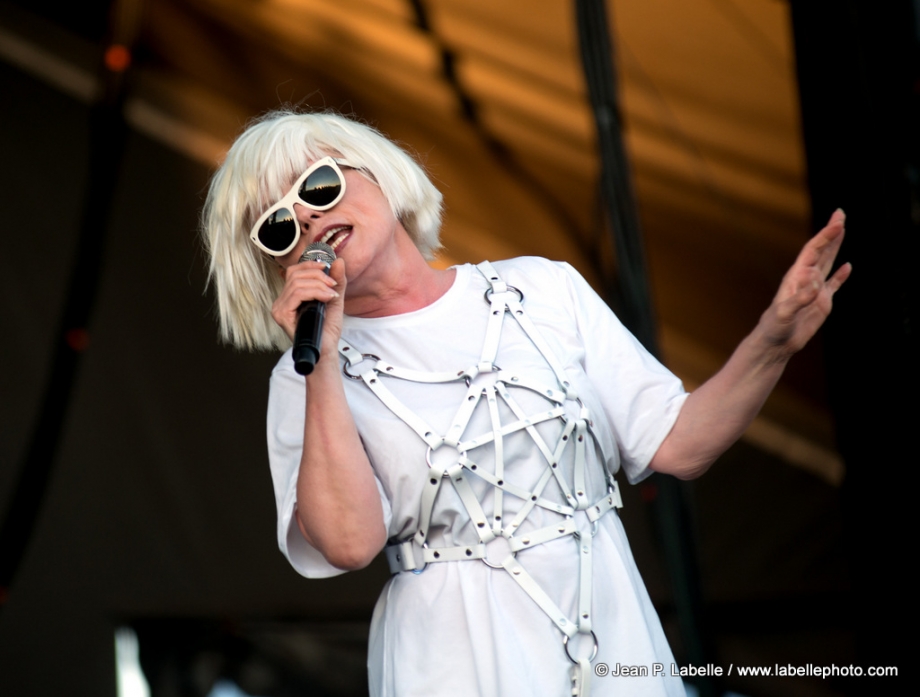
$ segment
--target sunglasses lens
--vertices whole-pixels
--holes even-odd
[[[315,207],[329,206],[335,202],[342,192],[342,182],[337,171],[330,166],[324,165],[310,174],[300,187],[298,195],[307,205]]]
[[[258,235],[259,241],[266,248],[278,252],[287,249],[294,241],[297,234],[297,226],[292,212],[284,207],[273,213],[261,226]]]

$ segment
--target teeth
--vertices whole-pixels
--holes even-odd
[[[327,243],[333,236],[339,232],[349,229],[349,226],[339,226],[331,229],[324,235],[318,241],[322,243]]]

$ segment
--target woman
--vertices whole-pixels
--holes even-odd
[[[296,373],[288,350],[272,374],[268,421],[269,452],[279,514],[279,546],[299,573],[317,578],[364,567],[384,548],[394,574],[378,601],[371,629],[369,670],[372,695],[541,695],[629,693],[683,695],[681,681],[669,674],[673,658],[631,556],[616,510],[621,501],[612,474],[621,468],[633,483],[656,471],[688,479],[701,475],[751,422],[789,359],[813,335],[830,311],[832,296],[851,272],[847,264],[828,277],[843,235],[844,215],[839,211],[804,249],[757,326],[719,373],[692,394],[640,346],[570,266],[534,258],[439,270],[426,263],[437,249],[442,197],[410,157],[374,130],[338,115],[275,112],[255,123],[234,144],[212,182],[203,221],[224,338],[241,347],[286,349],[294,336],[300,304],[313,299],[327,304],[320,359],[306,379]],[[590,679],[592,661],[633,668],[640,676]],[[331,265],[300,259],[308,244],[327,242],[338,256]]]

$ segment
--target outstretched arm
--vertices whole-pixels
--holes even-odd
[[[690,480],[704,473],[716,458],[738,439],[757,414],[782,373],[790,357],[804,346],[817,331],[831,311],[833,295],[850,275],[851,264],[844,264],[829,278],[830,273],[844,236],[845,214],[838,209],[825,227],[806,244],[784,278],[774,299],[751,334],[744,339],[723,368],[687,398],[675,424],[649,464],[653,470]]]

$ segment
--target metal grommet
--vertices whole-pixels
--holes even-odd
[[[597,636],[593,630],[590,633],[594,643],[593,651],[589,659],[588,658],[589,663],[593,661],[597,655],[598,651],[598,641]],[[577,664],[579,660],[573,658],[568,648],[568,644],[569,636],[564,634],[563,637],[563,642],[566,655],[573,664]]]
[[[506,286],[507,290],[516,293],[518,296],[518,302],[522,303],[524,299],[523,293],[517,288],[513,286]],[[484,293],[484,297],[485,301],[491,305],[491,297],[493,293],[491,285]]]
[[[360,380],[362,379],[361,375],[357,375],[353,374],[348,371],[349,362],[345,362],[343,365],[343,373],[349,378],[355,380]],[[358,363],[371,359],[379,362],[380,358],[373,354],[361,354],[361,359]]]
[[[579,540],[581,536],[577,528],[574,524],[574,519],[572,515],[565,515],[566,522],[572,522],[574,528],[571,533],[574,540]]]

